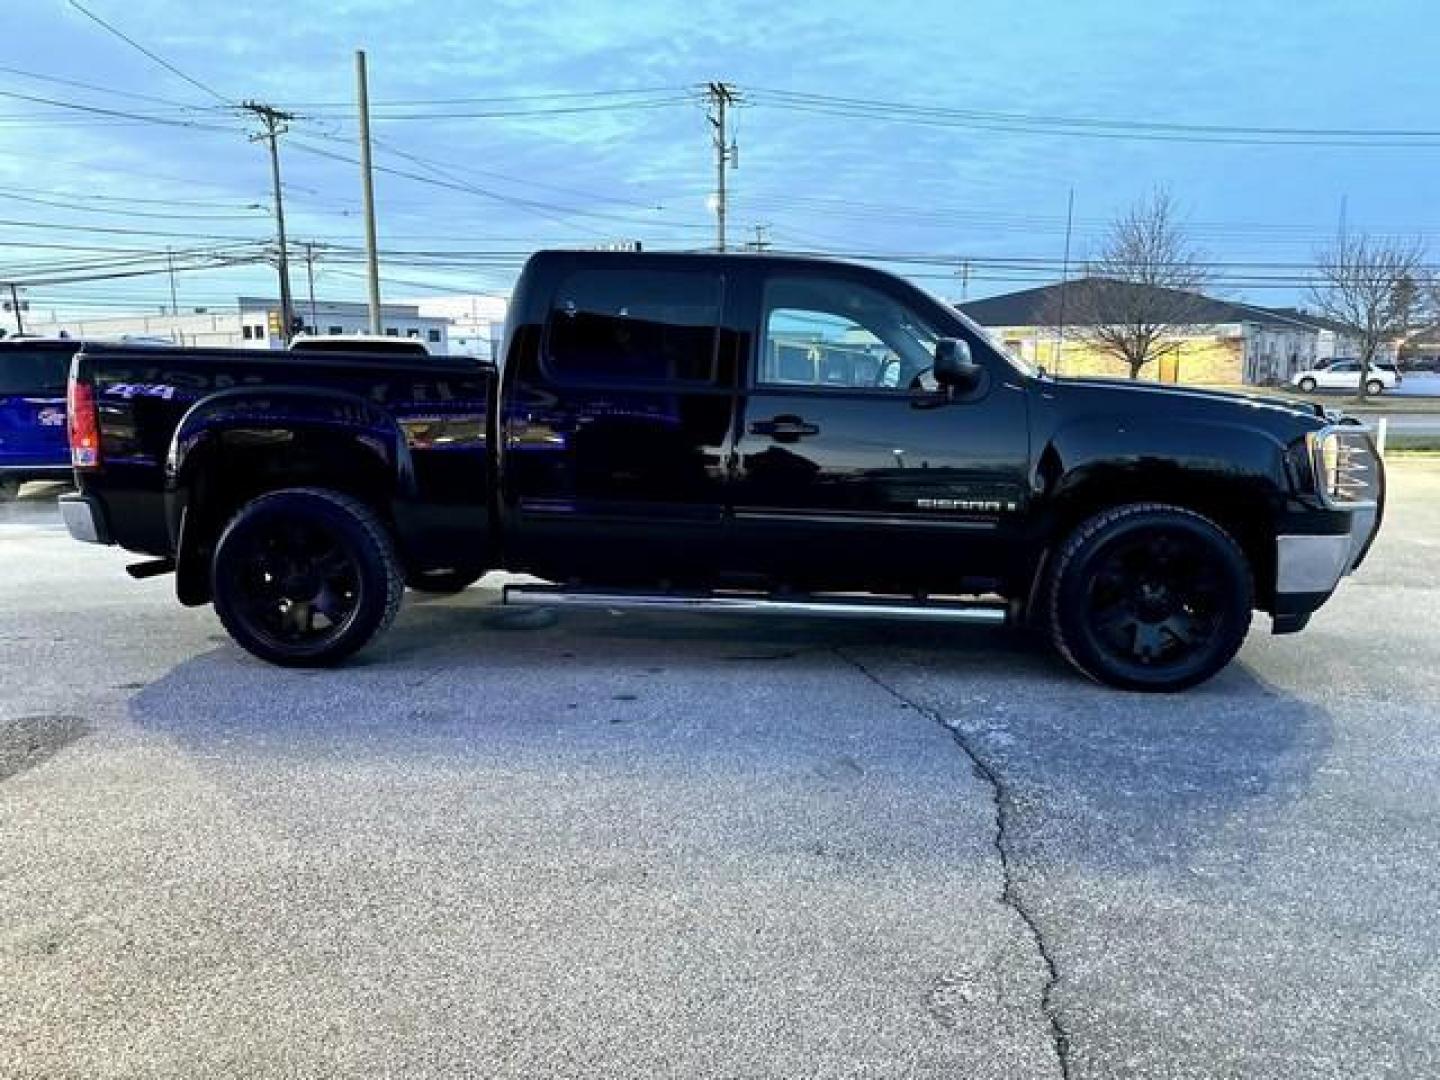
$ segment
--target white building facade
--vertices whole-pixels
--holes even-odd
[[[450,353],[458,355],[466,355],[497,360],[509,303],[508,297],[495,294],[470,294],[411,299],[401,302],[407,305],[413,305],[423,316],[443,318],[449,321]]]
[[[284,348],[279,300],[241,296],[234,309],[215,311],[200,308],[172,313],[86,317],[27,323],[26,331],[46,336],[64,336],[85,340],[122,340],[163,343],[194,347]],[[382,304],[382,332],[389,336],[420,340],[432,354],[447,354],[450,350],[450,320],[440,315],[422,315],[417,305],[404,303]],[[369,333],[368,305],[362,302],[301,300],[294,312],[304,323],[305,332],[325,334]]]

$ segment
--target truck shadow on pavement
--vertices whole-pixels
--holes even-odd
[[[622,753],[641,763],[722,755],[785,757],[799,719],[794,700],[815,688],[874,725],[876,741],[905,737],[893,713],[945,726],[962,749],[994,775],[1009,810],[1011,856],[1113,867],[1187,867],[1243,815],[1247,830],[1304,792],[1331,748],[1333,722],[1325,712],[1265,683],[1239,660],[1206,685],[1178,696],[1129,694],[1094,686],[1018,635],[968,628],[804,620],[499,609],[482,589],[460,597],[408,603],[389,634],[345,667],[319,672],[271,668],[228,643],[184,663],[131,701],[137,722],[213,759],[222,752],[428,755],[541,762],[549,755]],[[1254,840],[1230,835],[1228,857]],[[810,729],[806,754],[826,735]]]

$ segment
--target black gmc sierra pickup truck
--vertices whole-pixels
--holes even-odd
[[[1109,685],[1175,691],[1209,678],[1235,655],[1258,608],[1281,634],[1298,630],[1363,558],[1381,523],[1384,471],[1366,431],[1308,404],[1139,383],[1052,378],[1003,353],[956,309],[879,270],[816,260],[759,256],[555,252],[535,254],[517,281],[499,366],[464,358],[86,346],[73,362],[67,407],[78,491],[61,505],[71,535],[154,556],[131,573],[174,572],[182,604],[212,603],[233,639],[259,657],[285,665],[330,664],[362,647],[394,617],[404,588],[458,591],[489,569],[526,572],[557,584],[509,586],[506,603],[1024,623],[1042,631],[1077,670]]]

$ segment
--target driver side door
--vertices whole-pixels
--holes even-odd
[[[757,322],[737,419],[731,504],[736,543],[750,566],[794,587],[888,590],[956,587],[960,577],[992,565],[1005,535],[1023,517],[1028,440],[1026,394],[1018,374],[993,355],[975,358],[989,367],[980,387],[970,395],[952,396],[939,389],[930,372],[939,331],[900,296],[861,280],[819,276],[768,279],[757,298]]]

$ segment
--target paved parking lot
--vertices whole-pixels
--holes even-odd
[[[1207,687],[1170,699],[1102,691],[1008,635],[926,628],[496,610],[493,587],[445,600],[410,599],[391,634],[345,670],[310,674],[267,668],[228,644],[211,612],[176,607],[169,580],[129,581],[123,553],[69,543],[38,493],[0,515],[0,1076],[37,1076],[1416,1077],[1440,1073],[1440,805],[1440,462],[1395,462],[1390,517],[1370,563],[1300,637],[1269,638],[1262,620],[1238,663]]]

